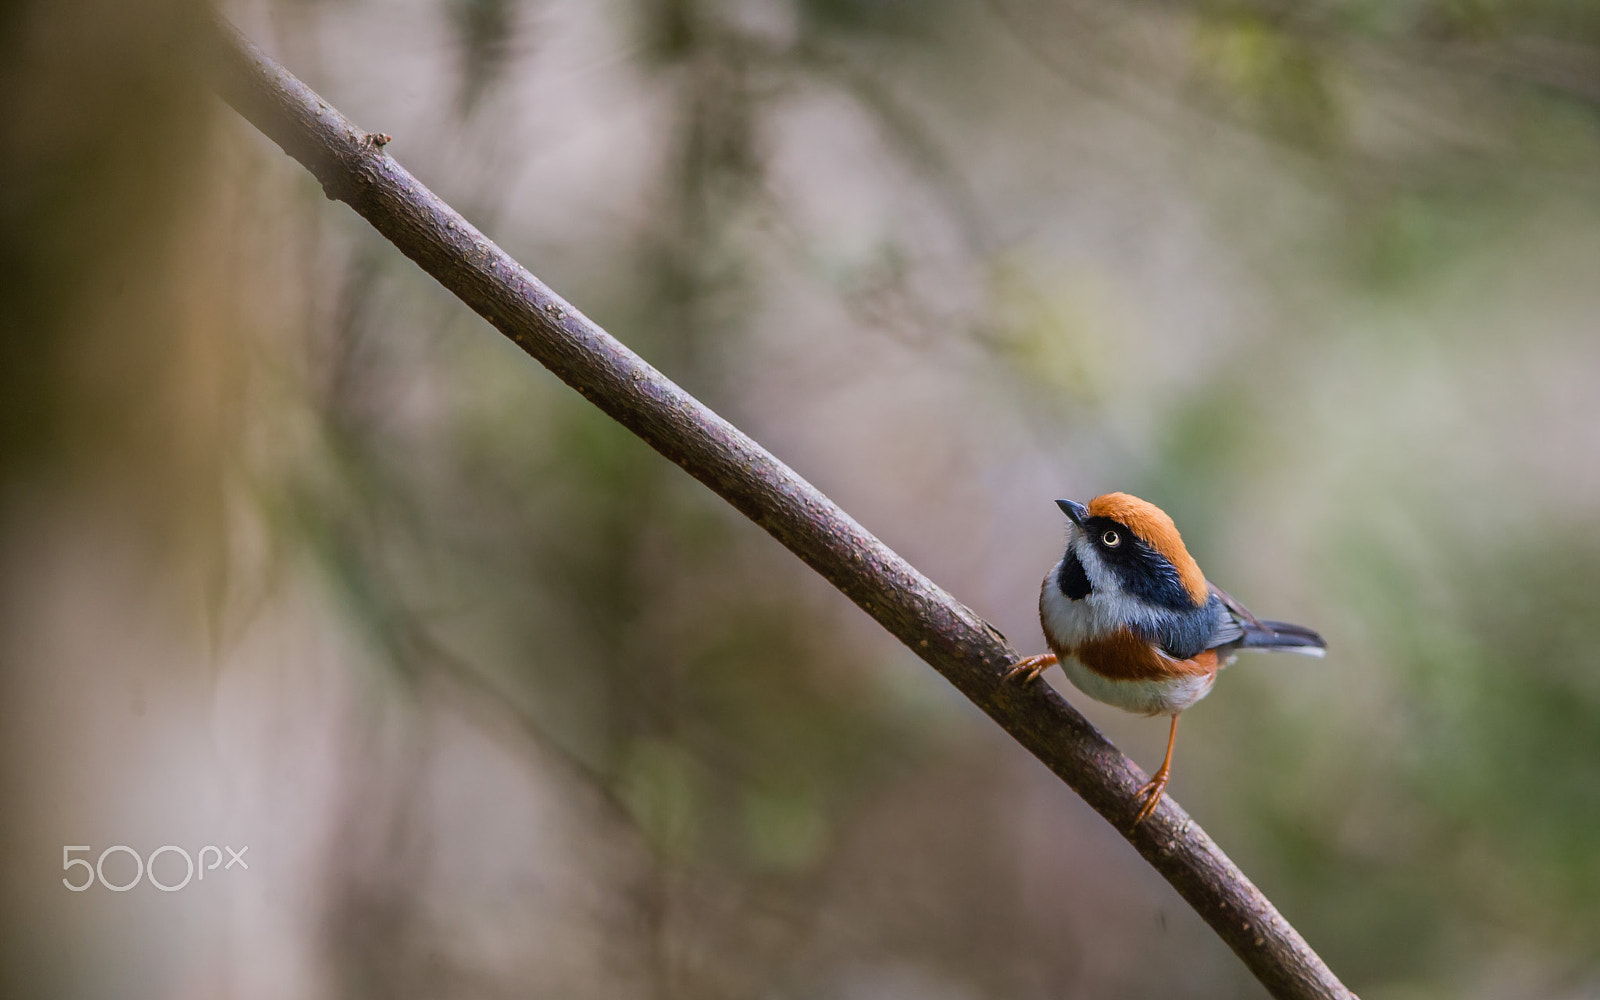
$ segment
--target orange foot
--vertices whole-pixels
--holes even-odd
[[[1135,828],[1152,814],[1162,797],[1170,778],[1170,767],[1164,764],[1155,774],[1136,794],[1136,798],[1146,800],[1133,822]]]
[[[1042,673],[1057,663],[1057,656],[1053,653],[1045,653],[1026,658],[1020,661],[1011,668],[1004,677],[1008,681],[1019,680],[1030,683],[1039,679]]]

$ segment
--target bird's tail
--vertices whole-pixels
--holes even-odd
[[[1325,655],[1326,643],[1317,632],[1302,626],[1270,620],[1260,620],[1246,624],[1244,634],[1239,644],[1240,648],[1273,650],[1321,657]]]

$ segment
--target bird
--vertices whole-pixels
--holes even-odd
[[[1155,505],[1127,493],[1115,492],[1094,497],[1086,504],[1064,499],[1055,501],[1070,522],[1065,552],[1043,580],[1039,602],[1040,619],[1049,652],[1021,660],[1006,673],[1009,680],[1035,683],[1048,668],[1059,664],[1077,689],[1093,699],[1140,715],[1171,717],[1166,753],[1159,769],[1135,796],[1142,805],[1132,825],[1137,828],[1155,810],[1169,782],[1178,717],[1210,692],[1220,669],[1233,662],[1239,650],[1256,649],[1325,656],[1326,644],[1317,632],[1300,625],[1259,619],[1224,591],[1208,581],[1188,551],[1171,517]]]

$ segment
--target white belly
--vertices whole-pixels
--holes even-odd
[[[1215,682],[1216,673],[1186,676],[1163,680],[1112,680],[1095,673],[1069,656],[1060,660],[1063,670],[1078,689],[1095,700],[1135,713],[1153,716],[1176,714],[1188,708],[1206,696]]]

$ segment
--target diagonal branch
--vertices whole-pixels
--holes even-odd
[[[1005,683],[1002,675],[1018,658],[1002,635],[883,544],[808,482],[579,313],[425,187],[382,150],[387,137],[364,132],[228,25],[222,25],[217,48],[218,87],[231,106],[315,175],[329,198],[346,202],[401,251],[563,381],[757,523],[924,659],[1111,822],[1237,954],[1273,995],[1283,998],[1348,998],[1352,995],[1265,897],[1176,803],[1166,798],[1148,821],[1129,830],[1144,775],[1050,687]]]

